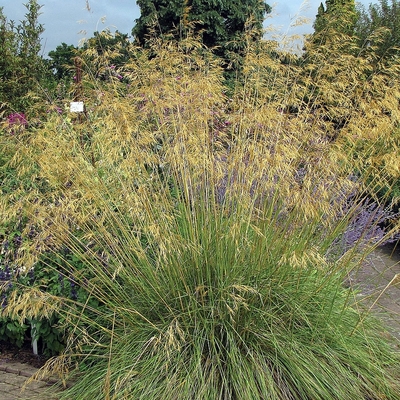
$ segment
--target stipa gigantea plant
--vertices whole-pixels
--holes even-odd
[[[377,369],[376,357],[386,353],[377,336],[366,333],[372,321],[363,321],[363,329],[351,335],[350,328],[354,328],[360,316],[346,303],[348,294],[341,286],[345,270],[329,266],[318,250],[317,234],[321,221],[316,217],[305,226],[300,212],[287,212],[277,194],[266,208],[257,208],[250,200],[249,188],[230,188],[223,204],[216,202],[209,175],[206,184],[195,179],[182,188],[182,176],[177,176],[173,194],[168,191],[157,196],[150,192],[141,200],[145,205],[143,225],[136,228],[140,235],[131,233],[132,226],[104,201],[100,207],[106,219],[111,219],[115,227],[106,229],[97,222],[92,222],[99,234],[93,237],[94,247],[108,252],[106,266],[95,251],[86,250],[76,236],[63,241],[85,259],[88,269],[84,277],[75,279],[106,305],[104,310],[93,310],[82,304],[88,311],[79,316],[93,331],[88,333],[76,323],[76,317],[66,319],[81,330],[78,350],[91,364],[86,377],[91,380],[98,374],[104,378],[89,394],[94,398],[102,398],[105,390],[113,398],[165,398],[165,391],[175,398],[291,398],[339,398],[346,394],[376,396],[378,386],[368,387],[371,377],[365,373],[379,374],[379,391],[390,393],[390,387],[381,386],[385,371],[382,365]],[[88,381],[82,380],[73,387],[75,397],[84,389],[88,392]],[[347,369],[357,357],[358,370],[351,375]],[[332,368],[341,375],[336,380],[332,375]],[[369,347],[367,353],[359,354],[364,345]],[[390,351],[384,363],[390,363]],[[361,372],[367,381],[360,380]]]
[[[38,232],[21,258],[29,266],[46,265],[72,280],[86,295],[76,299],[49,295],[37,289],[12,297],[5,311],[10,315],[33,316],[55,304],[68,338],[65,352],[48,363],[47,371],[78,377],[73,386],[62,394],[65,398],[118,399],[396,399],[399,391],[398,358],[381,336],[382,328],[373,317],[362,315],[353,305],[353,293],[342,284],[352,264],[350,258],[331,259],[325,256],[346,225],[346,199],[355,189],[352,167],[337,145],[328,140],[307,111],[294,117],[283,110],[293,92],[287,86],[292,74],[301,72],[292,66],[284,68],[277,58],[259,66],[258,76],[250,67],[243,86],[231,100],[224,96],[220,69],[215,61],[196,54],[205,50],[190,43],[160,45],[152,59],[138,57],[125,70],[138,84],[128,88],[117,82],[93,85],[97,108],[89,111],[90,144],[81,146],[80,130],[58,115],[37,131],[23,154],[39,163],[41,178],[49,182],[47,193],[31,193],[24,206]],[[277,95],[256,90],[267,71]],[[66,257],[55,258],[63,245],[85,266],[82,270]],[[23,300],[28,292],[38,297],[35,309]]]

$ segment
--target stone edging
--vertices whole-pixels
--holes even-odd
[[[34,371],[28,371],[16,368],[11,366],[5,365],[0,364],[0,371],[13,374],[24,377],[29,378],[36,372]],[[58,381],[55,379],[50,378],[46,380],[38,380],[44,382],[49,385],[52,385],[57,383]]]

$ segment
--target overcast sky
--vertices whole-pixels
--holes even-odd
[[[42,36],[42,47],[43,55],[54,49],[63,42],[78,46],[83,39],[91,37],[95,31],[101,31],[108,28],[112,31],[116,30],[130,35],[134,22],[141,14],[135,0],[39,0],[39,4],[43,6],[41,10],[42,14],[39,20],[44,26],[45,30]],[[266,2],[273,6],[273,13],[265,22],[266,26],[272,25],[283,33],[312,33],[312,22],[315,17],[321,0],[311,0],[305,1],[299,0]],[[17,23],[23,19],[27,10],[23,4],[29,0],[0,0],[0,6],[8,20],[13,20]],[[307,18],[311,21],[299,28],[290,27],[298,15]],[[359,0],[363,4],[378,3],[378,0]],[[90,12],[86,8],[86,2],[90,7]]]

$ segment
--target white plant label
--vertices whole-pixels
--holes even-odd
[[[71,102],[70,105],[70,112],[84,112],[84,102]]]

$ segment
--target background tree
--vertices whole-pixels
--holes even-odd
[[[49,77],[46,63],[40,53],[41,49],[41,35],[44,31],[44,27],[39,21],[40,11],[41,7],[36,0],[30,0],[25,5],[27,12],[24,19],[19,25],[15,25],[13,21],[9,22],[1,10],[0,19],[0,34],[2,39],[0,49],[2,68],[1,70],[0,103],[3,109],[10,111],[24,111],[30,103],[37,102],[34,97],[43,91]]]
[[[304,65],[309,71],[313,83],[322,83],[307,91],[305,98],[312,100],[314,111],[322,117],[325,128],[332,140],[347,140],[355,158],[359,164],[358,171],[363,170],[368,164],[374,171],[372,175],[376,186],[368,194],[389,208],[393,215],[398,215],[400,200],[399,147],[399,129],[393,122],[398,116],[398,99],[385,100],[384,105],[376,108],[369,105],[368,109],[363,105],[366,100],[356,95],[349,103],[350,95],[359,84],[355,82],[346,86],[345,81],[349,82],[358,74],[358,82],[371,82],[369,92],[365,97],[375,98],[387,96],[381,91],[382,87],[395,87],[398,77],[398,62],[396,58],[400,41],[399,24],[399,2],[395,0],[389,5],[388,0],[380,0],[380,5],[370,5],[367,12],[363,6],[354,7],[354,1],[327,1],[325,8],[321,2],[314,26],[315,31],[307,43],[304,58]],[[370,113],[374,113],[373,126],[352,125],[350,110],[354,106],[365,118]],[[317,74],[309,65],[323,65]],[[332,87],[340,89],[332,96]],[[352,135],[358,139],[352,141]],[[349,129],[351,134],[345,133]]]
[[[104,80],[108,80],[112,77],[122,81],[123,77],[119,72],[126,64],[132,60],[132,43],[129,39],[128,34],[124,34],[118,31],[113,33],[108,30],[106,30],[99,32],[95,32],[93,37],[89,38],[79,52],[80,57],[82,57],[83,62],[90,71],[90,74],[99,79]]]
[[[384,73],[388,82],[398,82],[398,59],[400,47],[400,2],[396,0],[379,0],[379,4],[370,4],[367,9],[362,5],[357,6],[358,19],[355,28],[359,47],[364,50],[360,53],[368,56],[370,67],[369,80],[377,70]],[[374,165],[377,171],[385,170],[385,165],[391,165],[390,172],[385,179],[380,179],[378,195],[381,199],[385,197],[395,213],[400,211],[400,179],[399,162],[400,132],[398,127],[389,131],[390,135],[384,140],[385,126],[389,126],[386,122],[379,131],[379,141],[373,146],[369,147],[364,143],[356,148],[361,157],[362,152],[372,154],[368,157],[374,160]],[[384,115],[379,120],[379,124],[394,119],[398,114],[398,101],[392,104],[388,103],[382,110]]]
[[[64,41],[61,45],[57,46],[55,50],[50,51],[48,55],[50,59],[50,67],[53,71],[57,79],[60,80],[66,78],[70,78],[73,76],[74,72],[73,68],[74,64],[73,58],[75,57],[77,49],[78,48],[72,45],[67,45]]]
[[[20,55],[27,63],[32,62],[36,62],[38,58],[41,50],[41,35],[44,31],[44,26],[39,22],[40,10],[42,6],[35,0],[30,0],[25,6],[27,9],[27,13],[25,14],[25,18],[17,28],[19,35],[19,51]]]
[[[107,30],[106,30],[101,32],[94,32],[94,36],[86,41],[83,47],[83,51],[91,49],[93,53],[93,57],[100,57],[105,62],[117,66],[121,66],[130,60],[130,48],[131,42],[128,35],[120,32],[117,30],[114,34]]]
[[[379,0],[379,4],[370,4],[367,10],[362,4],[357,6],[358,17],[356,27],[356,33],[359,40],[360,46],[376,46],[377,54],[384,60],[389,60],[399,54],[400,40],[400,2],[397,0]]]
[[[13,98],[17,89],[14,83],[16,78],[15,73],[18,62],[16,56],[18,44],[13,22],[9,22],[3,12],[2,6],[0,9],[0,105],[4,107],[4,104],[9,102],[10,98]]]
[[[357,17],[355,2],[354,0],[326,0],[325,7],[322,2],[319,7],[313,27],[315,32],[314,35],[319,35],[319,40],[328,36],[331,35],[332,30],[338,33],[341,33],[347,35],[353,35]]]
[[[238,54],[244,46],[244,37],[246,30],[246,23],[253,21],[250,25],[254,32],[254,38],[259,40],[262,36],[262,25],[265,14],[271,12],[271,7],[262,0],[222,0],[217,2],[210,0],[206,1],[198,0],[137,0],[142,15],[137,20],[132,32],[137,42],[141,45],[145,45],[148,37],[153,30],[158,35],[165,35],[169,34],[178,39],[182,37],[190,27],[196,33],[201,35],[203,43],[210,48],[214,48],[214,53],[228,61],[230,50]]]

